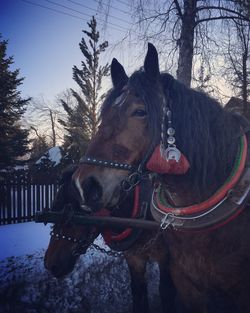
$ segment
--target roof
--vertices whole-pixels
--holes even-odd
[[[55,163],[55,166],[59,164],[61,161],[62,156],[60,147],[58,146],[54,147],[53,147],[48,150],[46,154],[48,155],[48,157],[50,161]],[[37,160],[35,164],[38,164],[42,162],[42,160],[47,158],[47,156],[45,155],[44,155],[38,160]]]
[[[245,116],[249,121],[250,119],[250,102],[247,102],[248,110],[248,111],[245,115],[243,111],[244,109],[244,101],[242,99],[234,97],[231,97],[230,99],[225,106],[225,110],[226,109],[229,111],[238,113]]]

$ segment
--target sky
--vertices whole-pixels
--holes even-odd
[[[82,29],[88,29],[87,23],[94,14],[96,18],[98,29],[101,35],[100,42],[109,41],[109,47],[102,55],[101,64],[111,63],[113,57],[117,58],[125,67],[127,74],[131,74],[136,69],[142,65],[146,49],[144,39],[139,39],[135,30],[136,24],[132,19],[132,11],[129,0],[0,0],[0,31],[2,38],[9,40],[7,54],[14,57],[14,68],[20,68],[20,77],[26,77],[20,88],[23,97],[43,98],[46,102],[53,103],[56,97],[68,88],[79,89],[72,77],[72,67],[75,65],[80,68],[83,57],[78,45],[83,36]],[[107,23],[104,23],[107,6],[104,5],[109,2],[111,3]],[[103,85],[105,90],[111,86],[110,78],[105,80]],[[226,94],[231,92],[224,87]],[[160,57],[160,63],[164,60]],[[216,83],[220,85],[221,81]]]
[[[117,58],[126,65],[132,66],[127,55],[131,55],[129,48],[125,48],[121,45],[116,50],[114,47],[118,41],[122,40],[126,34],[126,30],[130,27],[131,20],[130,15],[130,9],[125,3],[126,0],[113,0],[109,18],[105,28],[103,22],[105,18],[105,6],[101,7],[98,0],[77,0],[73,1],[67,0],[0,0],[0,31],[2,38],[9,40],[7,51],[7,55],[14,57],[14,68],[20,68],[20,77],[25,77],[23,84],[20,88],[23,97],[37,97],[41,95],[46,99],[53,101],[57,95],[66,89],[76,86],[72,78],[72,69],[73,65],[80,67],[83,57],[79,48],[79,43],[83,35],[82,30],[88,29],[87,22],[90,21],[92,15],[96,16],[98,28],[101,34],[101,41],[105,40],[109,41],[110,46],[104,54],[102,62],[111,62],[113,57]]]

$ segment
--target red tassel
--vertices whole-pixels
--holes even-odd
[[[171,174],[180,175],[185,174],[188,170],[190,166],[189,162],[185,156],[181,153],[180,159],[178,162],[175,160],[167,160],[162,157],[160,149],[160,145],[158,145],[155,149],[153,153],[146,166],[148,170],[161,174]]]

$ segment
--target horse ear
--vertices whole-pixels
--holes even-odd
[[[148,49],[147,54],[145,58],[144,65],[144,69],[148,76],[154,79],[157,79],[160,73],[159,69],[159,65],[158,54],[156,49],[153,44],[149,43],[148,44]]]
[[[114,88],[121,88],[126,84],[128,80],[128,76],[127,76],[125,71],[122,65],[114,58],[112,61],[111,66],[111,76]]]

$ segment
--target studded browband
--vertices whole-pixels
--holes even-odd
[[[80,164],[87,164],[91,165],[102,166],[112,168],[129,171],[135,171],[137,168],[135,166],[125,163],[118,163],[120,162],[106,160],[100,159],[93,157],[87,156],[83,156],[80,160]]]

